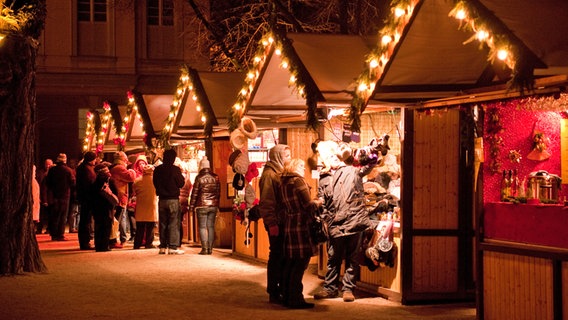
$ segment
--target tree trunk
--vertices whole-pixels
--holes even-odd
[[[25,272],[43,272],[47,270],[41,256],[35,235],[35,231],[32,219],[32,200],[31,187],[33,178],[32,173],[35,145],[34,123],[36,118],[35,71],[35,59],[37,51],[37,45],[32,37],[16,34],[10,34],[0,41],[0,175],[2,179],[0,185],[0,275],[21,274]]]

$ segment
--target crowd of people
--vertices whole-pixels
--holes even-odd
[[[122,248],[126,242],[132,242],[134,249],[144,248],[148,249],[155,248],[153,244],[156,231],[159,235],[159,254],[185,254],[181,249],[183,233],[182,219],[190,214],[197,213],[199,220],[198,228],[204,250],[201,254],[211,254],[214,237],[214,226],[219,204],[220,184],[218,176],[211,171],[209,162],[206,156],[201,160],[195,186],[191,182],[189,169],[185,163],[179,159],[174,149],[164,150],[162,159],[153,164],[149,164],[146,155],[138,155],[132,163],[124,152],[120,151],[113,153],[113,163],[101,160],[93,150],[85,152],[76,169],[68,164],[66,155],[62,153],[57,156],[55,163],[50,159],[45,160],[44,167],[36,171],[32,187],[34,198],[34,213],[33,218],[36,228],[36,234],[49,233],[52,241],[67,241],[66,232],[78,234],[79,249],[84,250],[94,250],[101,252]]]
[[[320,218],[328,229],[327,252],[328,256],[327,269],[322,290],[313,295],[316,300],[340,297],[347,303],[355,300],[354,292],[360,267],[364,232],[375,228],[377,224],[367,206],[363,180],[376,166],[380,157],[387,154],[385,145],[368,148],[366,153],[350,147],[348,143],[329,141],[320,141],[316,147],[319,176],[317,197],[312,197],[309,184],[305,181],[306,161],[291,157],[290,147],[283,144],[278,144],[271,148],[259,182],[260,200],[258,206],[269,240],[269,254],[267,266],[267,291],[270,303],[277,303],[293,309],[302,309],[311,308],[315,305],[306,301],[303,295],[302,278],[312,256],[318,254],[318,241],[311,232],[311,225]],[[345,268],[342,276],[341,267],[344,262]]]
[[[78,239],[81,250],[107,251],[122,247],[126,241],[133,241],[133,249],[156,248],[153,244],[156,226],[159,234],[159,254],[185,254],[181,247],[181,239],[183,235],[182,220],[184,216],[196,214],[201,245],[200,255],[212,254],[216,217],[219,209],[220,191],[219,177],[213,172],[206,156],[201,159],[197,174],[192,184],[188,168],[178,159],[175,149],[167,149],[158,163],[150,164],[144,155],[139,155],[132,164],[124,152],[114,152],[113,163],[101,161],[93,151],[86,152],[76,170],[67,166],[65,154],[60,154],[54,165],[49,158],[37,173],[38,213],[33,216],[40,234],[45,224],[53,241],[66,241],[64,234],[72,202],[78,203]],[[373,170],[377,163],[378,147],[362,152],[342,142],[322,141],[317,144],[319,178],[316,197],[312,196],[310,184],[305,179],[306,161],[292,157],[290,148],[282,143],[270,148],[259,182],[259,200],[257,208],[268,234],[269,252],[267,267],[267,291],[270,303],[277,303],[293,309],[313,308],[314,304],[306,301],[303,295],[302,278],[311,258],[318,254],[318,241],[311,232],[311,224],[321,219],[328,229],[327,250],[327,270],[322,290],[313,295],[315,300],[341,297],[346,302],[355,301],[354,293],[360,266],[361,245],[366,231],[376,227],[367,206],[363,178]],[[389,177],[392,186],[399,179],[400,171]]]

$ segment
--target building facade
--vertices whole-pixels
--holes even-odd
[[[153,94],[172,94],[176,87],[181,65],[185,63],[197,69],[209,70],[208,48],[200,48],[197,40],[200,24],[192,8],[184,0],[147,0],[143,1],[129,0],[120,1],[102,0],[73,0],[69,1],[47,0],[48,15],[37,58],[37,72],[36,79],[37,101],[36,133],[37,137],[36,162],[40,163],[46,158],[54,158],[59,152],[65,152],[70,159],[80,159],[87,110],[102,108],[103,101],[112,101],[120,105],[126,105],[127,91],[132,90]],[[208,8],[208,1],[201,1],[204,8]]]

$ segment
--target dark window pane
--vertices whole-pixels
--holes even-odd
[[[163,0],[162,13],[162,25],[166,25],[169,26],[173,25],[173,24],[174,18],[173,20],[174,12],[174,5],[173,0]]]
[[[148,0],[147,3],[147,14],[148,24],[151,25],[158,25],[159,23],[159,0]]]
[[[78,0],[77,5],[77,13],[78,21],[90,21],[90,0]]]

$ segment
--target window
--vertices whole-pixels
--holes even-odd
[[[148,25],[165,26],[173,26],[174,0],[148,0],[147,5],[147,13]]]
[[[107,22],[107,0],[78,0],[77,5],[77,13],[78,21],[91,22]]]

